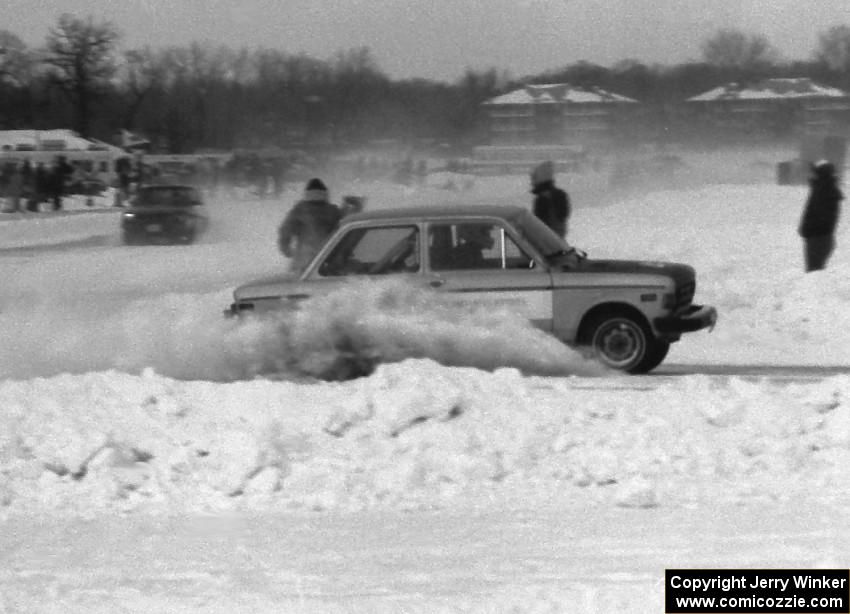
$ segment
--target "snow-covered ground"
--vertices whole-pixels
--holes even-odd
[[[117,242],[118,212],[0,217],[0,587],[0,612],[662,612],[664,567],[849,567],[850,375],[804,377],[803,367],[850,365],[850,257],[843,224],[829,269],[805,276],[796,225],[807,189],[773,185],[772,157],[751,152],[689,158],[690,168],[629,190],[609,191],[604,174],[560,178],[575,200],[570,240],[593,256],[673,260],[692,264],[698,271],[697,300],[719,308],[718,328],[684,336],[665,362],[677,365],[784,365],[800,368],[800,377],[775,378],[690,375],[614,376],[507,313],[466,313],[397,283],[356,285],[277,322],[241,323],[221,318],[234,285],[285,267],[274,243],[277,224],[299,193],[293,188],[282,202],[219,198],[211,200],[212,232],[194,246],[123,247]],[[409,188],[382,183],[332,185],[334,198],[349,193],[367,196],[371,208],[446,200],[529,203],[525,177],[465,178],[433,174],[427,185]],[[333,340],[342,330],[395,359],[366,378],[329,384],[310,377],[336,356]]]

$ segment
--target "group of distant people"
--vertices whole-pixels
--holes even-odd
[[[28,159],[18,163],[7,164],[0,171],[0,179],[10,210],[15,212],[20,211],[38,212],[42,202],[48,202],[54,211],[62,210],[63,197],[67,194],[75,169],[63,156],[57,156],[51,166],[40,162],[34,164]]]

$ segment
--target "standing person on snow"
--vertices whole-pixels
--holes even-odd
[[[25,179],[23,173],[23,165],[16,164],[12,164],[10,170],[10,174],[8,178],[8,190],[12,212],[17,212],[23,210],[21,203],[22,196],[24,195],[24,183]]]
[[[554,164],[550,161],[546,161],[535,167],[531,173],[532,192],[535,196],[533,204],[533,213],[562,238],[566,237],[571,209],[570,200],[565,191],[555,186],[554,175]]]
[[[329,202],[329,192],[324,183],[318,178],[313,178],[307,183],[303,197],[286,216],[279,229],[278,243],[281,253],[292,260],[291,271],[299,273],[303,271],[330,235],[337,227],[341,218],[341,211],[337,206]]]
[[[834,235],[840,211],[840,202],[844,197],[837,185],[838,180],[834,165],[826,160],[821,160],[812,167],[813,175],[809,180],[810,190],[798,228],[798,232],[805,244],[804,251],[806,272],[824,269],[835,245]]]

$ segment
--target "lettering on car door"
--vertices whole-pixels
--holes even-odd
[[[487,307],[508,311],[526,318],[545,330],[551,330],[553,315],[553,293],[551,276],[539,262],[529,255],[500,223],[492,220],[465,221],[433,222],[428,225],[427,240],[430,284],[447,292],[453,302],[478,308]]]

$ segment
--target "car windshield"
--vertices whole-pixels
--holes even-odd
[[[191,206],[201,204],[201,197],[193,187],[168,186],[156,187],[146,187],[139,191],[136,201],[136,205],[143,206]]]
[[[543,222],[529,211],[521,211],[513,220],[515,226],[524,239],[534,246],[547,258],[552,258],[571,250],[564,238],[560,237]]]

